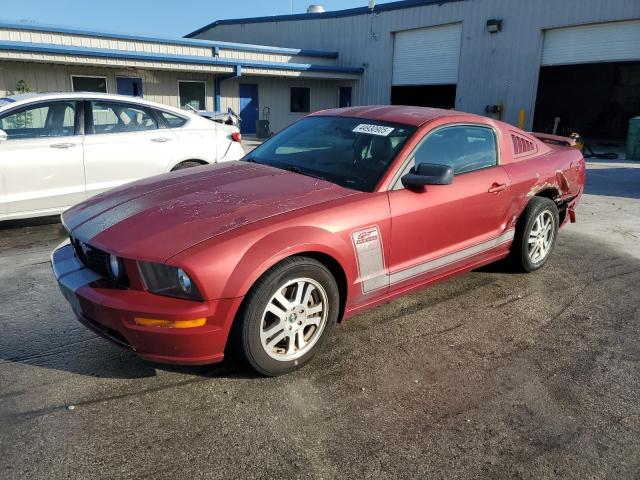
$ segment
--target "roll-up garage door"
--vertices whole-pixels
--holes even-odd
[[[457,84],[461,42],[462,24],[454,24],[411,30],[396,32],[394,42],[393,73],[393,86],[418,85],[434,85]]]
[[[601,62],[612,62],[640,60],[640,20],[612,22],[546,30],[545,34],[542,61],[542,66],[575,64]]]

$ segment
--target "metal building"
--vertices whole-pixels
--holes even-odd
[[[640,0],[407,0],[339,11],[217,21],[191,33],[186,37],[230,41],[250,40],[275,45],[298,46],[339,51],[339,65],[364,67],[362,79],[353,86],[353,104],[412,104],[436,106],[495,116],[529,129],[548,130],[558,116],[565,126],[593,136],[615,138],[623,137],[628,117],[640,114]],[[285,106],[271,104],[272,114]]]
[[[338,65],[338,53],[334,51],[305,50],[258,45],[183,39],[167,39],[113,34],[26,24],[0,24],[0,96],[20,92],[94,91],[138,96],[169,105],[185,108],[189,105],[200,110],[225,110],[228,106],[244,113],[242,127],[245,133],[255,133],[257,120],[265,114],[264,106],[287,104],[287,111],[271,117],[272,129],[277,131],[310,111],[339,106],[338,89],[351,87],[361,76],[363,68]],[[289,105],[289,92],[292,87],[297,96],[295,105]]]

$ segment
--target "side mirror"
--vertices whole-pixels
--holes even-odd
[[[5,142],[7,140],[8,136],[6,132],[0,129],[0,143]]]
[[[422,163],[412,169],[411,172],[403,176],[401,180],[405,187],[411,189],[417,189],[422,188],[427,185],[447,185],[453,183],[453,170],[451,166],[435,164],[430,164]]]

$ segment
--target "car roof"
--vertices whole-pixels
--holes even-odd
[[[451,110],[425,107],[407,106],[402,106],[374,105],[376,106],[353,107],[324,110],[313,114],[312,116],[337,116],[357,118],[416,126],[420,126],[435,119],[443,117],[463,117],[469,120],[469,117],[486,120],[485,118],[477,115]]]
[[[123,95],[88,92],[56,92],[52,93],[30,93],[10,95],[0,99],[0,109],[7,107],[13,107],[24,104],[27,104],[33,101],[45,100],[68,99],[86,99],[109,100],[115,100],[136,103],[177,113],[184,116],[192,117],[191,112],[186,111],[162,104],[146,100],[142,98]]]

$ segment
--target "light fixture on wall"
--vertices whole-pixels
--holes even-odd
[[[502,29],[502,20],[500,19],[489,19],[486,23],[486,28],[488,33],[492,34],[500,32]]]

